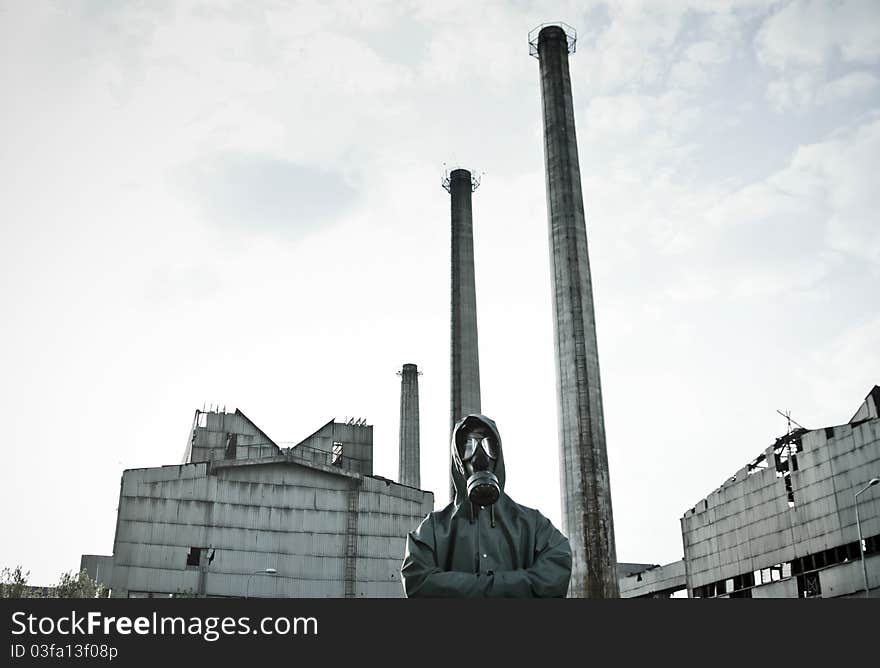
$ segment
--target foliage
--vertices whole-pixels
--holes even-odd
[[[27,583],[30,572],[23,572],[21,565],[17,565],[14,569],[3,568],[0,574],[0,598],[27,598],[31,596]]]
[[[190,588],[188,589],[179,589],[173,594],[173,598],[198,598],[199,596],[197,592]]]
[[[106,587],[102,584],[98,583],[90,577],[84,568],[78,574],[74,575],[73,571],[62,573],[59,582],[55,588],[54,597],[61,598],[102,598],[107,596],[107,592]]]
[[[0,598],[100,598],[108,596],[108,591],[104,585],[98,583],[90,577],[85,569],[76,574],[72,571],[61,574],[58,584],[52,587],[36,587],[28,584],[30,571],[24,571],[19,564],[14,568],[3,568],[0,574]]]

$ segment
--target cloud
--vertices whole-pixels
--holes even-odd
[[[179,170],[181,182],[200,206],[208,223],[250,235],[261,234],[297,239],[339,219],[354,203],[357,193],[341,174],[315,167],[257,154],[227,153],[204,158]]]
[[[714,66],[720,65],[728,61],[732,50],[729,43],[722,45],[715,41],[706,40],[692,44],[685,50],[684,57],[672,67],[670,74],[670,83],[685,88],[695,88],[703,85],[709,81],[709,70]]]
[[[785,78],[781,78],[768,82],[766,96],[772,108],[779,112],[795,109],[799,109],[811,105],[822,85],[822,78],[820,74],[815,72],[804,72]]]
[[[784,6],[765,20],[755,36],[754,45],[758,61],[767,67],[775,78],[768,83],[767,99],[776,111],[799,110],[814,104],[827,104],[869,92],[876,88],[876,78],[864,72],[850,72],[833,81],[828,81],[830,73],[838,70],[880,63],[880,6],[872,0],[845,0],[833,3],[814,0],[797,0]]]
[[[880,88],[880,80],[874,75],[864,71],[851,72],[831,81],[824,81],[824,73],[814,70],[805,70],[795,75],[777,79],[768,83],[767,98],[772,107],[777,111],[801,110],[812,105],[828,105],[840,103],[852,103],[855,98],[868,96]]]
[[[844,0],[832,3],[822,0],[798,0],[788,4],[768,18],[759,31],[755,40],[757,55],[762,62],[778,69],[786,69],[795,66],[816,66],[821,65],[837,55],[844,61],[852,63],[873,63],[880,60],[880,7],[875,0]]]
[[[590,60],[595,59],[599,90],[610,91],[619,86],[651,86],[660,82],[664,73],[668,50],[676,40],[684,20],[685,8],[623,5],[611,5],[609,9],[611,21],[609,26],[598,38]]]
[[[827,239],[832,248],[875,263],[880,262],[880,237],[877,233],[876,197],[877,175],[880,170],[880,115],[875,114],[871,120],[852,130],[839,133],[827,141],[799,149],[789,170],[806,181],[813,180],[823,186],[830,210],[827,220]]]
[[[880,316],[872,315],[871,311],[864,311],[857,320],[846,327],[840,327],[834,336],[822,345],[808,352],[796,365],[794,372],[799,384],[808,391],[810,397],[820,413],[828,413],[823,424],[841,424],[858,408],[860,399],[878,382],[877,372],[880,367],[880,352],[876,343],[880,340]]]
[[[830,273],[852,260],[876,263],[880,260],[880,238],[876,233],[875,192],[877,171],[880,167],[880,117],[876,116],[858,126],[835,133],[823,141],[797,148],[786,167],[759,181],[725,195],[706,213],[707,233],[702,248],[706,255],[705,274],[709,277],[719,268],[735,269],[738,276],[731,285],[733,293],[741,296],[778,294],[788,290],[811,289]]]
[[[847,101],[855,97],[868,95],[880,88],[880,78],[864,71],[857,71],[848,74],[825,84],[817,93],[816,100],[818,104],[830,104],[842,101]]]

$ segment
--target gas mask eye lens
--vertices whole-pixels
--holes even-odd
[[[497,459],[498,454],[493,439],[486,437],[470,437],[465,440],[463,444],[462,461],[466,462],[472,459],[476,453],[477,449],[481,446],[488,457],[493,460]]]

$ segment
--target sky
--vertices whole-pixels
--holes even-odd
[[[195,410],[210,404],[240,409],[276,441],[299,441],[332,418],[364,417],[374,428],[374,473],[396,480],[401,365],[414,362],[420,368],[422,486],[445,506],[448,475],[450,261],[449,195],[440,187],[444,170],[461,165],[483,176],[473,204],[483,412],[497,421],[504,443],[509,495],[561,524],[551,293],[538,62],[529,56],[527,32],[541,23],[563,21],[577,30],[577,49],[570,61],[590,253],[618,560],[662,564],[682,558],[679,518],[786,431],[781,409],[809,429],[845,423],[880,377],[880,252],[876,200],[880,176],[880,5],[873,0],[710,1],[442,2],[136,2],[0,0],[0,401],[5,445],[0,477],[0,566],[23,565],[38,585],[78,567],[81,554],[111,554],[122,470],[180,463]]]

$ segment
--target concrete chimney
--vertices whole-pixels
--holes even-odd
[[[543,114],[544,145],[553,295],[563,531],[569,536],[573,552],[573,568],[569,596],[579,598],[617,598],[619,594],[615,543],[591,279],[568,56],[574,51],[576,36],[574,30],[563,24],[540,26],[530,33],[530,52],[539,59]]]
[[[416,488],[420,488],[420,438],[418,376],[417,365],[413,364],[404,364],[402,370],[398,372],[402,379],[401,385],[399,446],[399,469],[398,482]]]
[[[481,412],[480,382],[475,284],[472,206],[472,194],[480,184],[467,169],[453,169],[442,183],[451,196],[451,359],[450,434],[456,422],[466,415]],[[450,477],[450,499],[454,498],[454,487]]]

